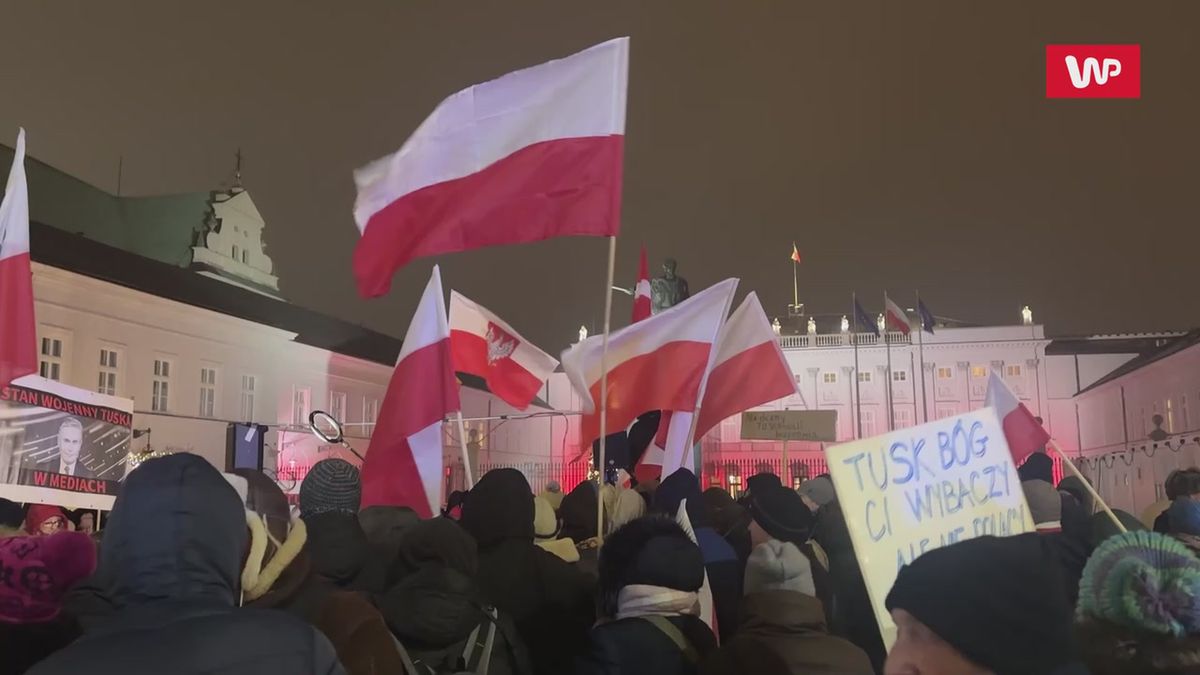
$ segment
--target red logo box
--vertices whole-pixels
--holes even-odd
[[[1046,98],[1141,98],[1140,44],[1111,44],[1107,45],[1046,45]]]

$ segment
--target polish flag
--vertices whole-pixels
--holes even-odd
[[[454,370],[479,376],[485,380],[490,391],[507,403],[520,410],[527,408],[558,365],[558,361],[528,342],[510,326],[493,313],[456,292],[451,291],[449,316],[451,355]]]
[[[632,323],[636,323],[651,316],[652,312],[651,293],[646,250],[643,244],[640,254],[640,263],[638,280],[635,288],[632,318]]]
[[[416,258],[500,245],[529,242],[570,235],[615,236],[619,229],[629,38],[617,38],[565,58],[514,72],[458,92],[443,101],[397,152],[355,171],[357,194],[354,215],[361,234],[352,264],[361,296],[376,297],[388,292],[394,272]]]
[[[362,469],[362,506],[383,505],[411,507],[421,518],[430,518],[437,512],[441,503],[443,459],[442,422],[447,415],[461,409],[457,384],[450,360],[450,336],[439,269],[435,266],[409,327],[382,405]]]
[[[24,166],[25,148],[25,134],[22,128],[18,134],[13,161],[0,208],[0,387],[6,386],[16,378],[36,372],[38,366],[29,236],[29,215],[27,185]]]
[[[910,334],[911,326],[907,315],[902,308],[898,305],[885,294],[885,318],[886,324],[890,330],[898,331],[906,335]]]
[[[1043,449],[1050,439],[1049,435],[1025,405],[1019,401],[997,373],[992,372],[989,379],[985,400],[985,406],[995,408],[1001,421],[1004,434],[1015,464],[1019,466],[1030,454]]]
[[[800,394],[794,375],[783,354],[777,338],[756,294],[751,292],[723,326],[718,343],[716,359],[705,390],[694,437],[700,438],[723,420],[747,410],[788,396]]]
[[[607,434],[623,431],[640,415],[651,410],[693,411],[697,403],[703,379],[711,363],[714,343],[737,286],[737,279],[729,279],[710,287],[662,313],[613,333],[608,340]],[[597,401],[600,396],[602,335],[588,338],[565,351],[562,356],[563,367],[576,391],[580,394],[585,412],[581,425],[581,443],[586,449],[601,434]]]

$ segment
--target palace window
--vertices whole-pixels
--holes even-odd
[[[172,365],[170,361],[163,359],[155,359],[152,384],[151,408],[152,412],[167,412],[169,408],[170,385],[172,374]]]
[[[97,393],[116,396],[118,375],[118,369],[120,361],[119,352],[115,349],[106,347],[99,350],[99,367]]]

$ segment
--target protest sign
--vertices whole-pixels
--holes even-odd
[[[1001,425],[992,407],[830,448],[825,455],[886,647],[892,647],[897,630],[883,604],[900,568],[928,550],[982,535],[1008,536],[1035,530]]]
[[[73,508],[110,509],[122,478],[126,472],[132,421],[132,401],[78,389],[55,381],[29,375],[0,390],[0,495],[15,501],[47,503]]]
[[[833,442],[837,440],[836,432],[837,412],[830,410],[808,411],[790,411],[750,411],[742,413],[741,438],[745,440],[816,441]]]

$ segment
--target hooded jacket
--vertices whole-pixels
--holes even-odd
[[[528,649],[535,673],[548,675],[569,672],[575,655],[585,648],[588,629],[594,620],[593,585],[588,576],[534,544],[534,497],[524,476],[514,469],[498,469],[485,474],[474,487],[463,507],[461,525],[478,543],[479,569],[477,579],[483,598],[515,621],[518,633]]]
[[[877,672],[881,672],[887,655],[858,561],[854,552],[847,524],[839,502],[835,500],[818,509],[814,533],[814,538],[826,552],[829,562],[828,578],[835,598],[834,606],[825,610],[831,618],[829,626],[831,633],[847,639],[868,654]]]
[[[267,610],[237,609],[241,563],[248,544],[245,510],[236,492],[212,466],[196,455],[181,453],[145,462],[126,479],[105,531],[100,558],[107,593],[116,611],[96,623],[75,643],[35,666],[30,672],[38,675],[202,673],[211,674],[311,673],[320,675],[344,673],[328,640],[312,626],[288,614]]]

